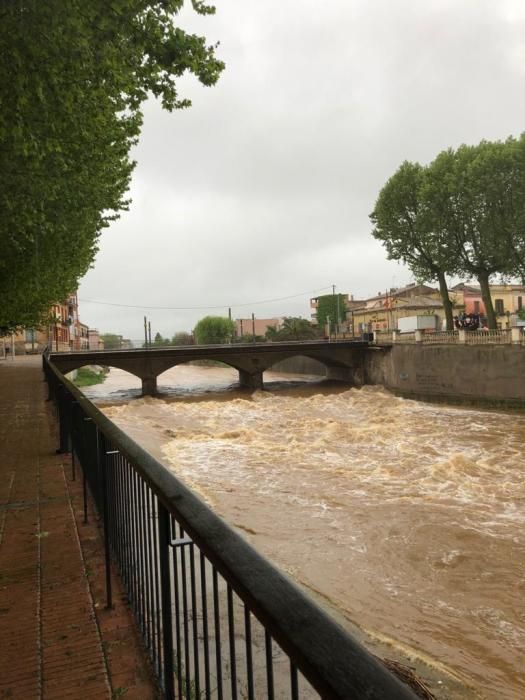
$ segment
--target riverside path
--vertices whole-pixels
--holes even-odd
[[[41,358],[32,356],[0,362],[0,665],[0,698],[48,700],[85,697],[93,700],[125,696],[126,700],[156,698],[157,693],[119,582],[114,575],[115,607],[111,610],[105,609],[104,555],[95,516],[91,511],[87,524],[83,524],[81,481],[72,480],[70,455],[56,455],[57,438],[52,406],[45,401],[47,393],[41,368]]]

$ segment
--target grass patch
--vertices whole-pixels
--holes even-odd
[[[105,382],[106,372],[102,371],[98,372],[88,368],[84,367],[77,370],[77,375],[73,382],[76,386],[81,387],[90,386]]]

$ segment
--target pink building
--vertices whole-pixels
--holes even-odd
[[[245,318],[243,319],[235,319],[236,336],[240,337],[244,335],[249,335],[264,336],[268,328],[273,325],[278,331],[281,327],[283,319],[281,318],[254,319],[250,318]]]

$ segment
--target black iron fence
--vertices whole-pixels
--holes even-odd
[[[325,698],[400,700],[416,696],[295,585],[249,545],[170,472],[121,431],[44,357],[44,369],[51,397],[57,406],[60,430],[60,451],[71,452],[73,476],[79,463],[84,483],[84,515],[87,519],[88,489],[103,520],[106,557],[107,605],[112,606],[110,558],[116,563],[159,683],[166,698],[206,699]]]

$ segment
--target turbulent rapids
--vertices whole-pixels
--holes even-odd
[[[377,387],[343,390],[315,383],[290,388],[269,384],[270,391],[242,396],[229,387],[236,380],[235,372],[220,368],[180,367],[163,375],[165,385],[182,388],[163,399],[135,398],[127,391],[134,379],[113,369],[105,385],[85,391],[88,395],[111,402],[115,395],[120,401],[104,408],[109,417],[150,450],[274,562],[372,635],[445,666],[472,686],[482,697],[515,700],[525,697],[525,480],[523,476],[524,415],[446,407],[402,400]],[[126,391],[112,394],[119,387]]]

